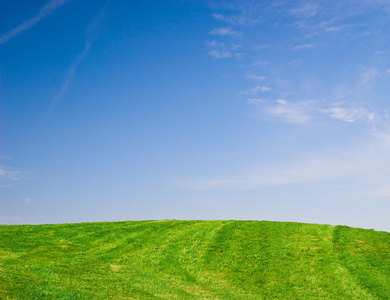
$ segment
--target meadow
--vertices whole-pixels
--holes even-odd
[[[285,222],[253,221],[187,221],[165,220],[161,221],[140,221],[39,225],[0,225],[0,299],[390,299],[390,233],[349,227]]]

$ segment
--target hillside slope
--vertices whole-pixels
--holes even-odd
[[[0,299],[208,299],[390,299],[390,233],[339,226],[259,221],[141,221],[47,225],[0,225]]]

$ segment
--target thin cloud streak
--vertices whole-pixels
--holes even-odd
[[[0,178],[2,179],[17,180],[21,179],[19,178],[20,172],[18,171],[10,170],[9,168],[5,167],[0,165]]]
[[[362,106],[344,106],[340,103],[331,103],[329,108],[325,108],[319,107],[317,102],[311,101],[289,102],[283,99],[277,100],[275,105],[265,105],[261,108],[265,113],[273,117],[278,118],[287,123],[304,124],[313,119],[319,114],[324,115],[333,119],[336,119],[343,122],[354,123],[358,121],[366,122],[368,124],[375,124],[380,119],[380,115],[378,112],[370,110]],[[263,104],[260,102],[252,102],[247,103],[254,104]]]
[[[264,86],[255,86],[255,87],[245,91],[242,91],[238,92],[238,95],[256,95],[260,92],[268,92],[272,90],[270,87]]]
[[[294,50],[296,50],[309,49],[315,47],[311,44],[305,44],[301,45],[298,45],[293,47]]]
[[[390,189],[383,191],[383,187],[388,183],[390,161],[387,154],[390,146],[379,139],[371,139],[358,146],[355,145],[347,149],[341,149],[333,151],[325,151],[314,153],[308,153],[300,160],[290,161],[286,159],[276,163],[264,164],[249,170],[243,170],[241,174],[217,178],[183,181],[178,182],[179,186],[186,188],[197,190],[253,190],[279,186],[308,184],[309,183],[325,183],[336,182],[340,184],[341,180],[349,180],[353,179],[354,182],[362,182],[358,190],[371,195],[375,192],[379,195],[379,189],[381,189],[381,197]]]
[[[238,36],[239,34],[238,32],[228,27],[226,28],[217,28],[211,31],[210,30],[210,35],[227,36]]]
[[[58,93],[56,95],[51,102],[50,105],[47,110],[47,113],[50,113],[53,109],[54,107],[63,96],[65,94],[74,78],[75,73],[78,67],[82,60],[83,60],[90,49],[90,43],[88,40],[85,45],[84,49],[76,58],[70,67],[62,86]]]
[[[84,59],[87,54],[90,50],[92,42],[97,38],[97,33],[99,29],[107,6],[109,2],[107,1],[103,8],[99,12],[92,20],[88,25],[86,31],[86,42],[83,50],[76,58],[72,63],[70,67],[63,83],[60,90],[55,96],[51,102],[47,110],[46,115],[48,115],[53,109],[67,91],[74,78],[76,71],[80,64]]]
[[[303,6],[296,8],[290,10],[290,13],[300,18],[307,18],[316,16],[318,12],[318,7],[316,4],[309,2],[308,2],[303,5]]]
[[[39,22],[42,19],[46,17],[52,13],[55,10],[71,0],[52,0],[42,8],[41,9],[38,14],[28,20],[24,22],[7,33],[4,34],[0,36],[0,45],[5,43],[10,39],[29,29]]]
[[[264,188],[271,186],[275,186],[295,184],[302,184],[335,180],[359,173],[363,172],[369,166],[370,162],[352,159],[346,161],[340,158],[324,157],[310,157],[303,161],[294,164],[290,163],[261,167],[257,170],[245,172],[241,175],[229,177],[204,180],[196,180],[183,183],[184,187],[201,190],[212,189],[247,190]]]

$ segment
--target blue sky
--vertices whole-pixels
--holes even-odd
[[[2,1],[0,5],[0,219],[1,224],[25,224],[160,219],[248,219],[336,224],[390,231],[390,119],[389,115],[390,75],[390,1],[144,1],[64,0],[40,1]]]

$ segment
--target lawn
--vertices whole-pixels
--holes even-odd
[[[349,227],[285,222],[251,221],[187,221],[167,220],[163,221],[141,221],[40,225],[0,225],[0,299],[390,299],[390,233]]]

